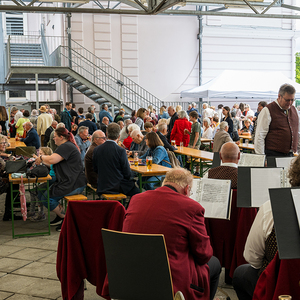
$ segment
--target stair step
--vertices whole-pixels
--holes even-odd
[[[90,90],[83,92],[84,95],[88,97],[89,97],[95,94],[95,92]]]
[[[71,83],[77,80],[75,79],[71,76],[69,76],[65,78],[64,81],[68,82],[66,83]]]
[[[73,82],[70,84],[72,87],[76,88],[82,85],[82,83],[77,81]]]

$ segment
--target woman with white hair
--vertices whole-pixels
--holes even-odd
[[[32,111],[29,119],[31,123],[32,123],[34,128],[37,129],[37,122],[38,114],[38,110],[34,109]]]
[[[185,129],[188,129],[186,130],[191,131],[191,124],[188,120],[188,117],[186,111],[183,110],[178,112],[178,118],[175,122],[170,136],[170,141],[175,140],[176,145],[180,146],[180,143],[183,142],[183,146],[186,147],[188,146],[190,139],[190,135],[184,133]]]
[[[213,138],[213,131],[211,127],[210,128],[211,122],[209,118],[204,118],[203,123],[203,127],[204,131],[202,135],[202,138],[211,139]]]

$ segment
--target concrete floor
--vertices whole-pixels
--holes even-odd
[[[60,283],[56,275],[56,255],[59,233],[55,231],[55,226],[51,228],[51,236],[21,237],[23,238],[12,239],[12,225],[11,221],[5,222],[2,221],[5,195],[1,195],[0,198],[0,300],[8,299],[11,300],[28,300],[57,299],[61,300],[61,294]],[[46,221],[37,223],[33,223],[28,220],[26,221],[15,221],[15,233],[18,234],[41,230],[46,231]],[[223,289],[230,296],[231,300],[238,300],[236,294],[232,287],[224,284],[224,272],[222,272],[220,279],[219,287]],[[89,300],[100,299],[104,299],[96,294],[96,288],[87,282],[87,289],[85,292],[85,299]],[[225,300],[227,298],[222,298],[223,294],[218,291],[215,299]],[[51,220],[55,218],[51,213]],[[27,199],[30,199],[28,195]]]

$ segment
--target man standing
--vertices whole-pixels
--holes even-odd
[[[65,125],[65,128],[69,131],[71,132],[71,127],[72,117],[70,113],[70,112],[72,108],[72,103],[70,102],[66,102],[65,107],[65,108],[61,113],[61,123],[62,121]]]
[[[78,110],[77,117],[75,119],[75,124],[78,125],[79,125],[80,122],[78,122],[85,119],[85,116],[83,114],[84,110],[81,106]]]
[[[168,113],[171,118],[168,126],[168,131],[167,136],[166,136],[169,142],[170,142],[170,136],[175,122],[178,118],[177,112],[175,110],[173,106],[169,106],[168,109]]]
[[[25,129],[27,133],[26,138],[20,138],[20,141],[24,142],[26,145],[27,146],[35,146],[37,150],[38,149],[40,148],[40,140],[36,130],[33,128],[33,124],[31,122],[27,122],[23,124]]]
[[[293,152],[297,152],[299,119],[296,109],[292,104],[295,97],[295,88],[289,84],[284,84],[280,87],[277,100],[269,104],[261,110],[258,120],[254,145],[256,154],[265,154],[268,156],[293,156]]]
[[[93,155],[95,147],[101,145],[106,141],[106,137],[103,131],[99,130],[98,130],[93,133],[91,142],[93,142],[86,153],[84,160],[85,164],[85,173],[88,183],[92,185],[92,187],[97,188],[98,175],[97,174],[94,170],[93,165]]]
[[[56,122],[58,121],[52,121],[51,127],[50,125],[45,132],[44,141],[44,142],[43,146],[46,147],[47,147],[48,143],[49,142],[51,133],[56,129],[58,123]]]
[[[123,226],[123,231],[128,232],[146,234],[163,234],[166,242],[172,278],[174,293],[181,291],[186,299],[192,300],[201,299],[213,299],[218,285],[219,276],[221,269],[219,262],[215,257],[212,257],[213,252],[204,222],[204,209],[200,204],[189,198],[193,181],[193,177],[190,172],[184,169],[175,168],[169,171],[166,175],[163,186],[151,191],[147,191],[133,197],[127,210]]]
[[[91,144],[90,140],[89,139],[89,131],[88,127],[84,126],[82,126],[78,128],[78,132],[75,136],[75,140],[80,150],[81,156],[81,160],[84,167],[84,158],[87,151],[87,150]]]
[[[104,117],[103,116],[102,121],[100,125],[100,128],[106,135],[107,127],[109,125],[109,121],[108,117]]]
[[[96,108],[94,104],[91,105],[91,106],[93,109],[93,119],[96,124],[97,124],[98,120],[97,122],[97,117],[95,112]]]
[[[80,122],[78,125],[78,129],[82,126],[83,126],[87,127],[90,135],[92,135],[94,131],[98,130],[97,129],[97,125],[93,122],[92,121],[93,115],[91,113],[87,113],[85,117],[86,118],[85,120]]]
[[[109,123],[113,122],[113,118],[112,117],[108,111],[108,107],[107,104],[103,104],[102,106],[102,110],[99,113],[99,121],[101,124],[103,117],[107,117],[109,119]]]
[[[76,111],[76,104],[74,103],[72,103],[72,109],[70,110],[70,114],[72,118],[73,123],[74,121],[78,115]]]
[[[39,110],[40,110],[40,114],[37,119],[37,132],[40,137],[41,135],[41,145],[44,145],[44,141],[45,135],[46,130],[51,126],[53,119],[51,114],[47,113],[47,109],[46,106],[41,106]]]
[[[94,170],[98,175],[97,192],[99,196],[106,193],[109,194],[122,193],[128,196],[132,196],[140,192],[138,188],[135,184],[135,181],[130,179],[131,175],[130,167],[125,149],[124,149],[117,145],[117,141],[120,135],[120,128],[118,124],[113,123],[108,125],[107,130],[107,140],[104,144],[97,146],[94,150],[93,160]]]

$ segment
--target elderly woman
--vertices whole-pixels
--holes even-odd
[[[166,150],[163,143],[155,132],[149,132],[145,137],[146,144],[149,148],[145,154],[139,157],[140,158],[140,162],[146,163],[146,160],[147,156],[152,156],[152,163],[154,164],[158,164],[167,167],[171,168],[172,167]],[[157,176],[155,177],[146,178],[148,179],[146,180],[151,182],[144,185],[144,190],[153,190],[154,188],[154,182],[157,182],[158,179],[161,179],[161,176]]]
[[[178,112],[178,118],[175,122],[170,136],[170,140],[175,140],[176,145],[180,146],[180,143],[183,142],[183,146],[186,147],[188,146],[190,139],[190,135],[183,132],[186,128],[189,131],[191,131],[191,124],[188,120],[188,117],[186,112],[182,110]]]
[[[211,123],[210,119],[208,118],[204,118],[203,123],[203,127],[204,131],[202,135],[202,138],[211,139],[213,138],[213,129],[210,127]]]
[[[38,110],[34,109],[32,111],[29,119],[31,123],[32,123],[34,128],[37,129],[37,122],[38,114]]]
[[[43,162],[48,165],[52,164],[57,178],[55,183],[50,186],[50,210],[55,212],[57,216],[50,224],[51,226],[58,225],[56,230],[60,231],[64,216],[62,212],[62,208],[59,202],[64,196],[78,194],[82,193],[86,185],[86,180],[79,150],[75,142],[72,134],[66,128],[57,128],[54,133],[54,138],[55,143],[58,147],[53,154],[49,156],[41,155],[36,159],[36,164]],[[47,192],[43,193],[40,199],[47,208]]]
[[[249,136],[251,135],[253,130],[253,126],[251,125],[251,121],[247,119],[244,122],[244,127],[240,130],[239,131],[240,136],[242,134],[248,134]]]

